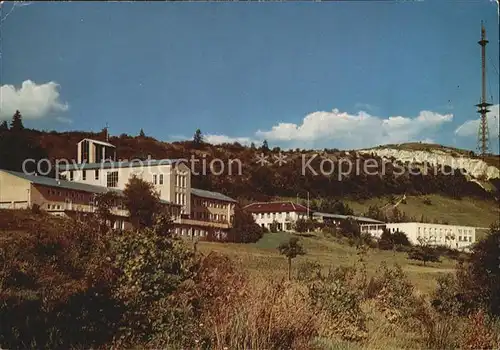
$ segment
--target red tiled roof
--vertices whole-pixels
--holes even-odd
[[[284,202],[259,202],[250,204],[244,207],[244,209],[250,212],[255,213],[290,212],[296,212],[307,213],[307,209],[304,205],[294,203],[290,201]]]

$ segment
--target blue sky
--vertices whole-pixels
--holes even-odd
[[[11,118],[12,110],[21,109],[28,127],[52,130],[99,130],[108,123],[112,134],[138,134],[141,127],[149,135],[164,141],[191,138],[196,128],[200,128],[210,142],[232,141],[257,142],[267,138],[271,146],[321,148],[358,148],[393,142],[430,141],[470,149],[475,149],[477,115],[474,105],[480,97],[480,22],[484,19],[488,37],[488,88],[498,116],[499,83],[498,78],[499,46],[497,4],[491,0],[477,1],[368,2],[212,3],[98,3],[32,3],[28,6],[2,5],[1,78],[1,119]],[[491,114],[490,123],[493,150],[498,153],[498,118]]]

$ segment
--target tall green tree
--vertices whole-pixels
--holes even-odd
[[[0,125],[0,132],[6,131],[10,130],[9,129],[7,121],[3,121]]]
[[[288,277],[291,281],[291,264],[293,259],[300,255],[305,255],[306,251],[301,244],[298,237],[292,236],[288,242],[281,243],[278,248],[279,252],[287,258],[288,264]]]
[[[200,147],[203,142],[203,137],[202,133],[200,129],[197,129],[193,137],[193,144],[196,148]]]
[[[20,131],[24,130],[24,125],[23,125],[21,113],[20,114],[19,110],[16,110],[15,114],[13,115],[10,127],[11,132],[12,131]]]
[[[159,214],[161,210],[161,206],[158,193],[154,191],[153,184],[145,181],[137,177],[133,176],[126,185],[124,191],[125,198],[124,201],[125,207],[128,209],[133,226],[138,229],[148,227],[152,227],[155,223],[155,215]]]
[[[264,140],[262,145],[261,147],[261,151],[264,152],[268,152],[269,150],[269,148],[267,140]]]
[[[244,211],[238,204],[235,208],[233,223],[231,229],[230,229],[226,238],[226,241],[230,242],[239,243],[250,243],[257,242],[263,235],[263,230],[255,221],[251,213]]]
[[[142,128],[140,130],[139,137],[145,137],[145,134]]]

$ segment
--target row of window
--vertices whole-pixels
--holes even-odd
[[[79,199],[83,199],[85,198],[85,194],[71,191],[65,191],[50,189],[47,190],[48,195],[59,196],[59,197],[63,196],[68,198]]]
[[[440,233],[435,236],[431,236],[427,234],[422,235],[421,233],[417,233],[417,238],[421,238],[422,237],[428,239],[434,238],[435,239],[439,239],[439,241],[442,241],[444,237],[445,240],[455,240],[455,236],[453,235],[448,235],[444,236],[442,235],[444,234]],[[458,241],[461,242],[472,242],[472,236],[458,236]]]
[[[435,235],[438,233],[438,228],[430,228],[424,227],[423,229],[423,233],[432,233],[433,230]],[[461,235],[462,233],[472,235],[473,231],[472,229],[466,230],[468,229],[458,229],[458,234]],[[448,229],[439,228],[439,232],[440,234],[444,233],[447,234],[451,234],[452,232],[452,230],[448,228]],[[421,231],[421,227],[418,227],[418,233],[422,232]]]
[[[254,214],[254,216],[257,220],[258,218],[262,219],[266,218],[271,219],[277,219],[284,218],[289,219],[290,217],[290,212],[281,212],[277,213],[262,213]],[[298,218],[306,218],[307,215],[303,214],[298,214]]]
[[[227,216],[225,215],[219,214],[215,214],[204,212],[195,212],[194,214],[194,218],[197,219],[215,221],[224,221],[224,223],[227,219]]]
[[[99,169],[95,169],[93,172],[93,175],[95,180],[99,180],[100,176],[100,174]],[[69,181],[74,181],[75,177],[75,172],[74,170],[70,170],[69,173]],[[81,173],[81,180],[86,181],[87,179],[87,170],[82,170]]]
[[[186,194],[182,193],[176,193],[175,203],[178,204],[182,205],[186,205]]]
[[[185,175],[176,175],[175,182],[177,187],[186,188],[187,186],[187,176]]]
[[[196,229],[180,228],[176,228],[175,231],[176,234],[184,236],[192,236],[190,235],[197,237],[206,237],[208,233],[208,231],[201,229]]]
[[[194,205],[199,206],[209,207],[210,208],[227,209],[228,205],[229,204],[223,204],[221,203],[204,200],[198,199],[196,199],[192,202],[194,202]]]

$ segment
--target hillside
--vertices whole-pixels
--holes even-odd
[[[197,147],[190,141],[167,143],[143,136],[135,137],[123,134],[119,136],[110,136],[109,141],[117,147],[118,159],[160,159],[167,158],[174,159],[183,158],[189,160],[193,157],[197,162],[191,163],[193,172],[207,175],[193,176],[193,186],[219,191],[239,199],[256,200],[266,200],[276,196],[289,197],[306,197],[306,193],[318,198],[342,198],[349,197],[359,201],[375,197],[406,194],[414,196],[436,194],[455,198],[470,197],[486,199],[498,198],[499,178],[482,178],[481,184],[472,177],[446,164],[426,164],[426,169],[418,162],[414,163],[374,154],[373,150],[347,152],[334,149],[314,150],[282,150],[277,147],[270,149],[243,146],[237,143],[220,145],[202,144]],[[25,129],[21,133],[3,132],[0,139],[10,145],[13,141],[17,147],[0,147],[6,154],[0,156],[1,168],[17,168],[21,165],[19,160],[29,157],[36,149],[36,160],[46,156],[53,162],[57,159],[76,159],[76,143],[86,137],[105,140],[105,133],[71,132],[47,132]],[[257,161],[260,154],[264,155],[268,163],[264,166]],[[280,165],[277,161],[281,154],[283,161]],[[211,163],[215,158],[220,161]],[[30,144],[28,148],[23,144]]]
[[[405,143],[407,144],[377,146],[379,147],[362,150],[358,152],[365,154],[373,154],[385,158],[393,158],[399,161],[406,162],[423,163],[427,162],[433,165],[449,166],[453,168],[461,169],[465,169],[470,176],[475,179],[486,180],[500,178],[500,156],[489,155],[481,159],[472,152],[434,144],[416,143]]]

